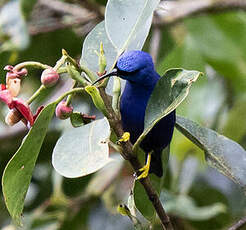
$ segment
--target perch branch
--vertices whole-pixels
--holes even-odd
[[[164,230],[173,230],[173,227],[168,216],[167,215],[159,199],[158,195],[154,189],[148,176],[145,178],[140,180],[140,182],[144,188],[146,192],[150,201],[153,205],[160,219],[162,226]],[[99,88],[100,92],[102,98],[103,98],[106,108],[108,111],[108,120],[111,126],[118,138],[122,136],[124,132],[121,124],[121,120],[119,118],[115,113],[111,105],[111,102],[109,97],[105,92],[103,88]],[[132,145],[130,142],[124,142],[126,143],[122,143],[122,148],[123,150],[121,154],[124,158],[125,159],[129,161],[133,168],[136,172],[141,168],[141,165],[137,157],[133,152]]]
[[[237,230],[241,229],[241,227],[245,226],[246,222],[246,217],[241,218],[237,223],[236,223],[227,230]]]

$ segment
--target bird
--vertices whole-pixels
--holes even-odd
[[[147,52],[136,50],[125,51],[121,56],[119,56],[114,69],[109,73],[96,80],[93,84],[94,84],[105,78],[112,76],[117,76],[126,81],[125,87],[120,99],[120,110],[123,129],[125,133],[129,133],[131,143],[134,144],[142,133],[144,129],[144,121],[147,104],[154,89],[160,77],[160,76],[155,70],[152,58]],[[173,134],[176,117],[176,113],[174,109],[173,111],[159,121],[144,138],[140,144],[140,148],[145,152],[146,165],[138,171],[142,173],[137,177],[140,179],[147,177],[149,173],[154,173],[157,177],[162,177],[163,173],[162,161],[161,159],[162,151],[170,144]]]

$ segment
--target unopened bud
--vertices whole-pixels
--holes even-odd
[[[68,106],[66,102],[67,101],[62,101],[57,105],[56,110],[56,117],[58,117],[58,118],[63,120],[69,118],[71,115],[73,111],[73,107],[72,106]]]
[[[23,117],[21,113],[17,110],[15,109],[11,109],[13,110],[10,110],[5,119],[5,122],[10,126],[12,126],[19,122]]]
[[[48,88],[54,86],[57,82],[59,79],[59,75],[54,69],[50,68],[49,69],[45,69],[42,73],[41,77],[41,81],[44,86]]]

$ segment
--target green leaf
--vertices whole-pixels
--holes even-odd
[[[7,208],[14,221],[19,225],[21,224],[21,215],[24,205],[24,201],[31,179],[33,169],[45,136],[51,119],[54,113],[56,105],[57,104],[53,103],[47,106],[42,110],[30,131],[24,139],[21,145],[15,154],[9,162],[5,168],[2,180],[3,192]]]
[[[177,116],[176,123],[176,128],[181,132],[189,139],[199,147],[204,150],[207,163],[212,167],[216,169],[223,174],[238,184],[246,191],[246,163],[246,151],[237,143],[231,140],[224,136],[220,135],[214,131],[210,129],[206,128],[200,126],[194,122],[183,117]]]
[[[80,112],[73,112],[71,116],[70,115],[70,119],[72,126],[76,128],[84,125],[84,122],[82,116]]]
[[[33,8],[37,1],[38,0],[20,0],[20,5],[22,13],[25,19],[28,19],[31,13]]]
[[[180,217],[184,219],[194,220],[198,221],[205,220],[209,219],[217,215],[226,211],[226,207],[224,204],[220,203],[216,203],[212,205],[201,207],[197,206],[192,198],[186,195],[178,195],[176,196],[171,194],[166,191],[162,191],[160,197],[160,199],[164,206],[167,213]]]
[[[196,81],[202,72],[185,70],[180,68],[175,69],[171,69],[166,72],[162,78],[158,81],[152,94],[148,102],[146,110],[145,119],[144,130],[143,132],[134,145],[134,149],[135,149],[157,122],[167,115],[179,106],[180,103],[185,99],[189,92],[192,83]]]
[[[132,3],[132,0],[123,0],[125,1],[117,0],[109,0],[106,7],[105,18],[106,31],[110,39],[114,45],[117,49],[119,53],[123,52],[126,49],[141,49],[146,39],[151,25],[153,12],[157,6],[160,0],[137,0]]]
[[[107,141],[110,135],[110,127],[108,122],[106,118],[97,120],[86,125],[66,131],[65,132],[58,141],[53,151],[52,162],[53,166],[57,172],[66,177],[71,178],[79,177],[87,175],[96,171],[100,169],[110,162],[112,158],[109,158],[109,149]]]
[[[134,185],[134,189],[133,191],[135,204],[137,208],[145,218],[151,221],[155,218],[155,210],[144,189],[140,182],[137,180]],[[149,175],[151,182],[155,190],[159,195],[162,189],[168,162],[170,153],[170,148],[169,146],[163,150],[162,153],[162,165],[164,173],[162,177],[160,178],[153,174]],[[145,158],[143,151],[140,156],[141,158]]]
[[[98,58],[99,58],[97,54],[96,55],[96,51],[99,52],[100,48],[100,42],[104,43],[103,44],[103,49],[104,49],[107,62],[107,65],[106,70],[110,70],[112,68],[113,64],[115,61],[117,56],[117,52],[115,48],[112,44],[107,35],[105,29],[105,23],[104,21],[100,23],[87,35],[87,36],[83,44],[82,52],[82,56],[80,62],[80,64],[84,64],[91,70],[95,72],[99,72]]]

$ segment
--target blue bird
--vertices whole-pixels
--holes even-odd
[[[121,113],[123,130],[130,133],[130,140],[133,145],[144,130],[144,122],[145,112],[148,101],[155,86],[160,77],[158,73],[155,71],[153,62],[151,56],[145,52],[137,50],[124,52],[118,59],[114,70],[98,79],[95,83],[109,76],[117,76],[127,81],[120,101],[120,111]],[[163,171],[161,157],[162,150],[170,144],[172,138],[175,122],[175,110],[160,120],[146,136],[140,144],[140,146],[146,154],[147,162],[145,166],[139,170],[144,172],[137,178],[140,179],[146,177],[149,173],[153,173],[160,177],[163,175]]]

